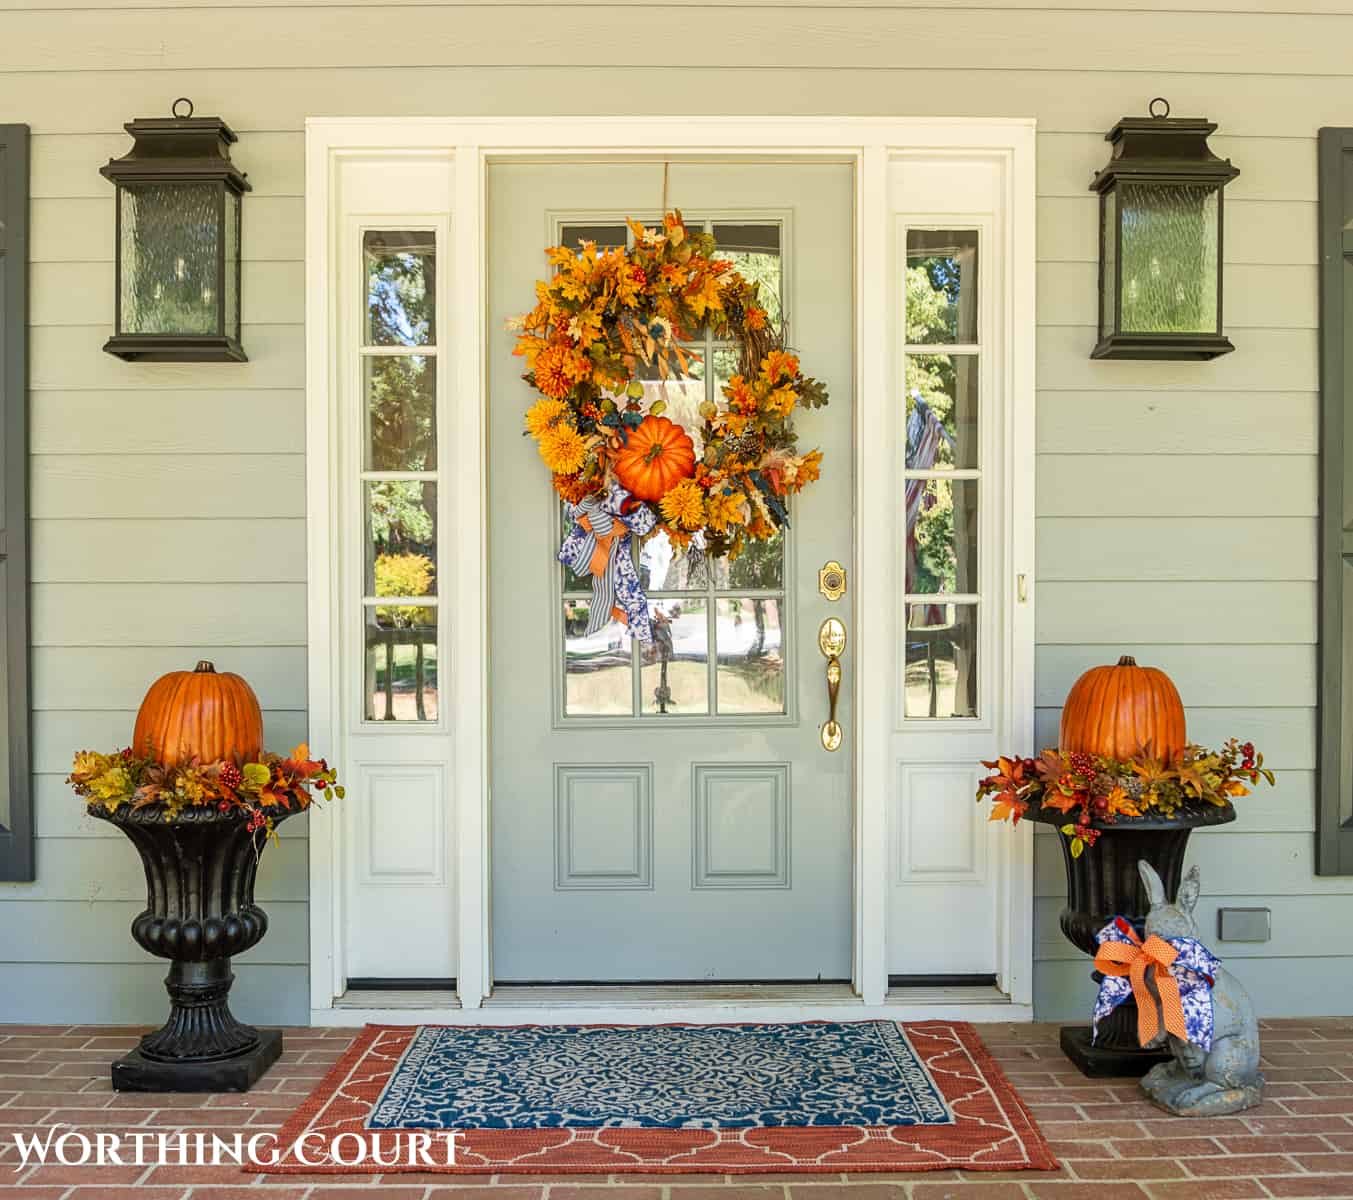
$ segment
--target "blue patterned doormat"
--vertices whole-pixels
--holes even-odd
[[[637,1026],[419,1027],[366,1121],[367,1129],[729,1129],[953,1125],[955,1117],[900,1024],[887,1021],[837,1023]]]

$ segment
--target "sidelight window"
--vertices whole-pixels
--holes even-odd
[[[983,482],[981,407],[982,348],[979,315],[979,241],[977,229],[910,228],[906,232],[904,368],[905,437],[904,482],[905,529],[904,714],[907,719],[950,719],[978,717],[979,639],[983,581],[980,577],[980,524]]]
[[[437,500],[438,490],[436,251],[434,232],[415,230],[367,230],[363,235],[364,319],[360,351],[363,417],[361,474],[364,661],[364,718],[369,721],[431,722],[438,719],[439,615]]]

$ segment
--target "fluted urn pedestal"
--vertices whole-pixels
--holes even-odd
[[[148,892],[147,907],[132,923],[132,938],[145,950],[172,963],[166,981],[171,1013],[164,1027],[145,1036],[134,1051],[112,1064],[112,1084],[119,1091],[207,1092],[248,1090],[282,1053],[281,1031],[261,1030],[237,1021],[227,1003],[234,979],[230,958],[255,946],[268,931],[267,914],[254,903],[254,884],[265,837],[247,831],[248,813],[233,809],[223,813],[214,807],[185,808],[167,822],[162,804],[135,809],[125,804],[113,813],[95,804],[88,813],[117,826],[135,846],[143,862]]]
[[[1150,863],[1162,880],[1172,903],[1180,884],[1188,840],[1194,828],[1228,823],[1236,818],[1234,807],[1229,804],[1181,811],[1173,817],[1120,817],[1113,823],[1094,821],[1102,836],[1078,857],[1070,855],[1070,839],[1058,834],[1067,876],[1067,903],[1060,914],[1061,931],[1074,946],[1093,957],[1098,949],[1096,934],[1113,918],[1121,915],[1132,921],[1140,934],[1149,904],[1137,867],[1139,859]],[[1090,1025],[1062,1027],[1060,1034],[1060,1047],[1085,1075],[1093,1077],[1140,1076],[1171,1056],[1168,1050],[1142,1050],[1138,1040],[1138,1009],[1131,996],[1100,1023],[1098,1035],[1093,1041]],[[1057,827],[1068,822],[1065,814],[1031,807],[1027,818]],[[1096,984],[1104,977],[1097,971],[1090,972]]]

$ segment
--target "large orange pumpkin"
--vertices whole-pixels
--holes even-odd
[[[1184,708],[1174,684],[1164,672],[1156,668],[1138,666],[1132,656],[1122,656],[1116,665],[1102,665],[1086,671],[1074,684],[1063,707],[1059,740],[1061,752],[1080,752],[1123,760],[1145,752],[1168,761],[1178,755],[1187,742]]]
[[[617,454],[614,461],[615,476],[623,487],[639,500],[658,501],[677,483],[693,475],[695,460],[694,446],[691,439],[681,427],[666,417],[645,416],[638,427],[629,433],[627,443]]]
[[[170,767],[198,758],[203,764],[240,757],[247,761],[256,760],[262,749],[263,733],[262,713],[255,692],[241,676],[231,673],[217,673],[211,661],[199,661],[195,670],[166,673],[151,685],[139,709],[134,729],[133,748],[137,754],[145,754]]]

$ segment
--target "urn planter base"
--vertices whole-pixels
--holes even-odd
[[[136,1092],[247,1092],[280,1056],[283,1048],[282,1031],[274,1029],[259,1029],[257,1042],[252,1049],[228,1058],[211,1061],[170,1061],[149,1059],[138,1048],[111,1064],[112,1085],[115,1091]]]
[[[1113,1047],[1091,1042],[1091,1030],[1084,1026],[1063,1026],[1060,1031],[1059,1043],[1063,1052],[1085,1076],[1093,1078],[1124,1077],[1142,1077],[1156,1065],[1171,1060],[1168,1051],[1143,1050],[1137,1047]]]

